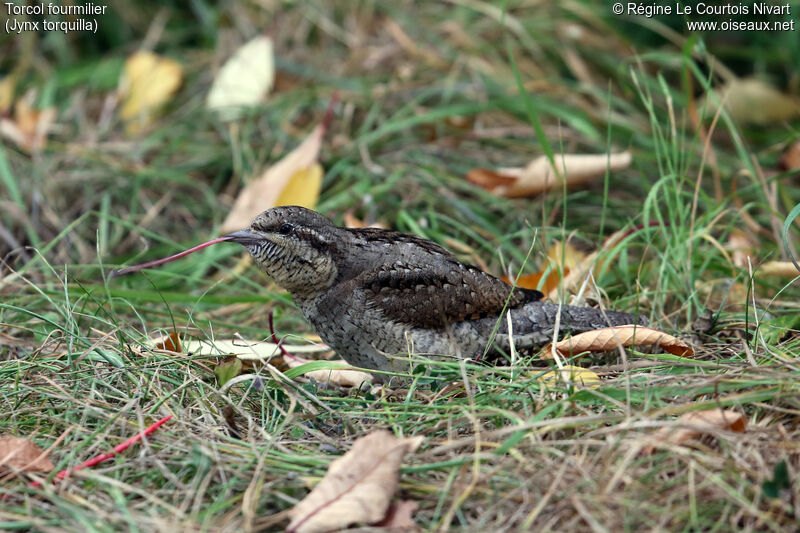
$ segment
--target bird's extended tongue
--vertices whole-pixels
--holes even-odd
[[[236,242],[236,234],[231,234],[213,239],[171,256],[164,258],[116,270],[112,270],[109,274],[109,278],[112,278],[124,275],[144,269],[153,267],[176,260],[208,246],[222,242],[231,241]]]

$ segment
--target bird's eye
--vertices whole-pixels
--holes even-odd
[[[279,227],[278,231],[280,234],[287,235],[291,233],[293,231],[294,227],[293,225],[288,223],[284,223]]]

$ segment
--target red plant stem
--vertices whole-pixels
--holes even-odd
[[[284,349],[280,340],[278,339],[274,329],[273,317],[273,313],[269,311],[268,318],[268,322],[272,340],[276,344],[283,356],[291,359],[298,360],[300,359],[294,356]]]
[[[148,268],[170,262],[185,256],[199,250],[211,245],[222,242],[228,241],[232,238],[228,236],[222,236],[203,243],[168,257],[151,261],[137,265],[111,271],[109,274],[109,279],[128,274],[139,270]]]
[[[140,440],[145,436],[149,435],[158,429],[162,425],[171,419],[174,415],[170,414],[159,420],[138,434],[130,438],[124,442],[114,447],[114,452],[101,454],[71,469],[65,469],[56,474],[55,479],[64,479],[72,473],[88,467],[92,467],[100,463],[112,458]],[[41,487],[41,483],[33,482],[29,485],[36,487]]]

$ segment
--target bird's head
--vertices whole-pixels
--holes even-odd
[[[224,238],[229,241],[239,243],[247,248],[261,270],[294,296],[308,296],[330,287],[336,278],[337,270],[332,253],[339,229],[323,216],[311,210],[297,206],[280,206],[265,211],[256,217],[249,228],[228,234]]]

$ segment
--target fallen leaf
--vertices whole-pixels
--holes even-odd
[[[179,353],[181,352],[181,345],[180,338],[177,332],[173,331],[167,335],[162,337],[160,341],[155,343],[155,348],[174,352]]]
[[[613,172],[627,168],[632,160],[630,151],[614,154],[589,155],[585,154],[563,154],[555,157],[555,166],[551,165],[547,156],[540,156],[523,168],[502,168],[495,171],[486,169],[474,169],[466,175],[469,181],[485,188],[494,194],[510,198],[528,196],[545,192],[565,182],[567,186],[575,186],[605,175],[606,171]]]
[[[718,102],[722,102],[731,117],[737,122],[741,124],[770,125],[800,116],[800,100],[794,97],[782,93],[763,81],[753,78],[745,78],[731,80],[719,92],[719,97],[710,99],[712,112],[718,109]]]
[[[598,352],[615,350],[620,346],[644,346],[657,345],[672,354],[684,357],[692,357],[694,353],[693,349],[679,339],[660,331],[650,328],[639,326],[627,325],[599,329],[582,333],[555,343],[555,350],[565,356],[592,351]],[[542,350],[541,358],[552,359],[551,344]]]
[[[419,529],[413,519],[413,514],[418,510],[419,506],[418,502],[406,500],[396,500],[391,502],[384,518],[371,526],[383,528],[394,531],[416,531]]]
[[[591,270],[593,276],[604,266],[604,261],[601,257],[601,253],[612,249],[619,244],[619,242],[632,232],[629,230],[623,229],[614,233],[607,238],[599,249],[583,257],[577,264],[573,265],[564,273],[564,277],[560,284],[546,293],[548,298],[557,299],[560,291],[566,292],[570,290],[574,287],[582,283]]]
[[[244,187],[237,198],[230,212],[220,228],[225,233],[248,227],[254,218],[264,210],[280,205],[292,205],[278,202],[287,200],[292,201],[306,201],[306,207],[314,208],[318,197],[322,174],[322,170],[317,161],[323,138],[332,112],[330,108],[322,121],[300,145]],[[317,186],[311,195],[302,192],[302,183]],[[296,199],[291,197],[292,191],[297,195]],[[296,175],[298,183],[293,183]],[[289,193],[283,194],[288,187]]]
[[[34,91],[29,91],[26,95],[18,100],[15,105],[13,118],[0,118],[0,134],[13,142],[18,146],[28,152],[38,152],[46,146],[46,137],[53,125],[57,114],[56,109],[52,107],[44,109],[34,109],[32,105],[36,96]]]
[[[137,51],[126,60],[119,86],[118,92],[122,100],[120,116],[126,123],[126,130],[130,133],[137,133],[146,127],[164,104],[168,102],[181,85],[183,74],[183,68],[178,62],[158,55],[148,51]]]
[[[42,449],[32,442],[27,439],[18,437],[2,436],[0,439],[0,475],[15,471],[28,472],[50,472],[55,466],[44,453]]]
[[[480,168],[471,169],[467,174],[467,180],[472,183],[492,192],[496,190],[506,190],[517,182],[518,178],[504,175],[499,172],[488,169]]]
[[[748,257],[752,262],[756,244],[744,231],[735,228],[729,235],[725,248],[730,251],[732,260],[735,266],[741,268],[748,268]]]
[[[601,381],[598,375],[594,371],[577,366],[565,365],[562,369],[557,369],[546,372],[537,378],[538,381],[547,386],[552,387],[565,383],[585,388],[597,388],[601,386]]]
[[[310,167],[296,171],[286,184],[280,194],[275,205],[296,205],[312,209],[316,207],[320,194],[323,176],[324,172],[322,167],[319,163],[315,163]]]
[[[698,293],[707,299],[705,305],[716,307],[724,305],[729,310],[741,308],[747,303],[748,295],[748,288],[742,283],[727,277],[725,278],[710,280],[695,280],[695,288]],[[768,266],[768,270],[772,267]]]
[[[537,273],[520,276],[516,281],[516,286],[528,289],[537,289],[546,294],[557,289],[561,280],[561,276],[567,276],[571,270],[579,266],[585,258],[586,254],[578,250],[568,241],[565,245],[559,241],[555,241],[548,250],[545,262]],[[513,281],[506,276],[500,278],[507,283],[513,284]]]
[[[216,111],[223,120],[231,120],[238,117],[242,107],[257,105],[272,88],[275,80],[274,53],[272,40],[265,36],[260,36],[242,45],[225,63],[216,76],[206,99],[206,106],[208,110]]]
[[[387,430],[379,430],[356,440],[348,453],[332,462],[325,476],[309,495],[289,511],[291,522],[286,529],[287,533],[314,533],[338,530],[354,523],[375,523],[385,517],[392,497],[397,489],[400,465],[405,455],[413,452],[423,443],[424,437],[397,438]]]
[[[10,74],[0,79],[0,115],[6,113],[11,107],[13,103],[16,84],[16,75]]]
[[[306,372],[304,376],[311,378],[320,383],[325,383],[342,387],[360,387],[363,382],[372,382],[372,375],[368,373],[356,369],[346,364],[341,364],[334,367]],[[283,359],[290,368],[295,368],[312,361],[301,358],[295,357]],[[286,347],[287,351],[291,353],[290,348]]]
[[[779,167],[783,170],[787,171],[800,169],[800,141],[795,141],[783,153],[779,161]]]
[[[770,261],[762,264],[758,268],[758,274],[762,277],[787,277],[792,278],[800,276],[800,272],[791,261]]]
[[[660,444],[681,445],[705,433],[711,433],[717,430],[727,430],[743,434],[746,428],[746,420],[743,414],[730,410],[716,408],[707,410],[686,413],[676,420],[676,425],[693,426],[691,427],[676,427],[672,426],[660,428],[651,438]],[[648,455],[652,453],[656,445],[651,444],[642,449],[643,454]]]
[[[385,225],[378,222],[368,224],[354,215],[352,210],[347,210],[343,216],[343,220],[345,227],[352,229],[364,228],[367,227],[383,229],[387,229],[389,228]]]
[[[198,356],[208,356],[215,357],[233,355],[244,361],[254,361],[267,360],[281,354],[279,347],[275,343],[264,341],[259,341],[240,339],[229,340],[223,339],[217,339],[213,340],[184,338],[180,346],[184,353],[189,353]],[[292,353],[316,353],[330,351],[329,347],[320,343],[301,345],[292,345],[282,344],[283,348]],[[150,340],[150,349],[163,349],[167,336],[162,335]]]
[[[227,382],[241,374],[243,365],[242,360],[234,356],[231,356],[220,362],[214,369],[214,373],[218,381],[219,387],[223,387]]]

